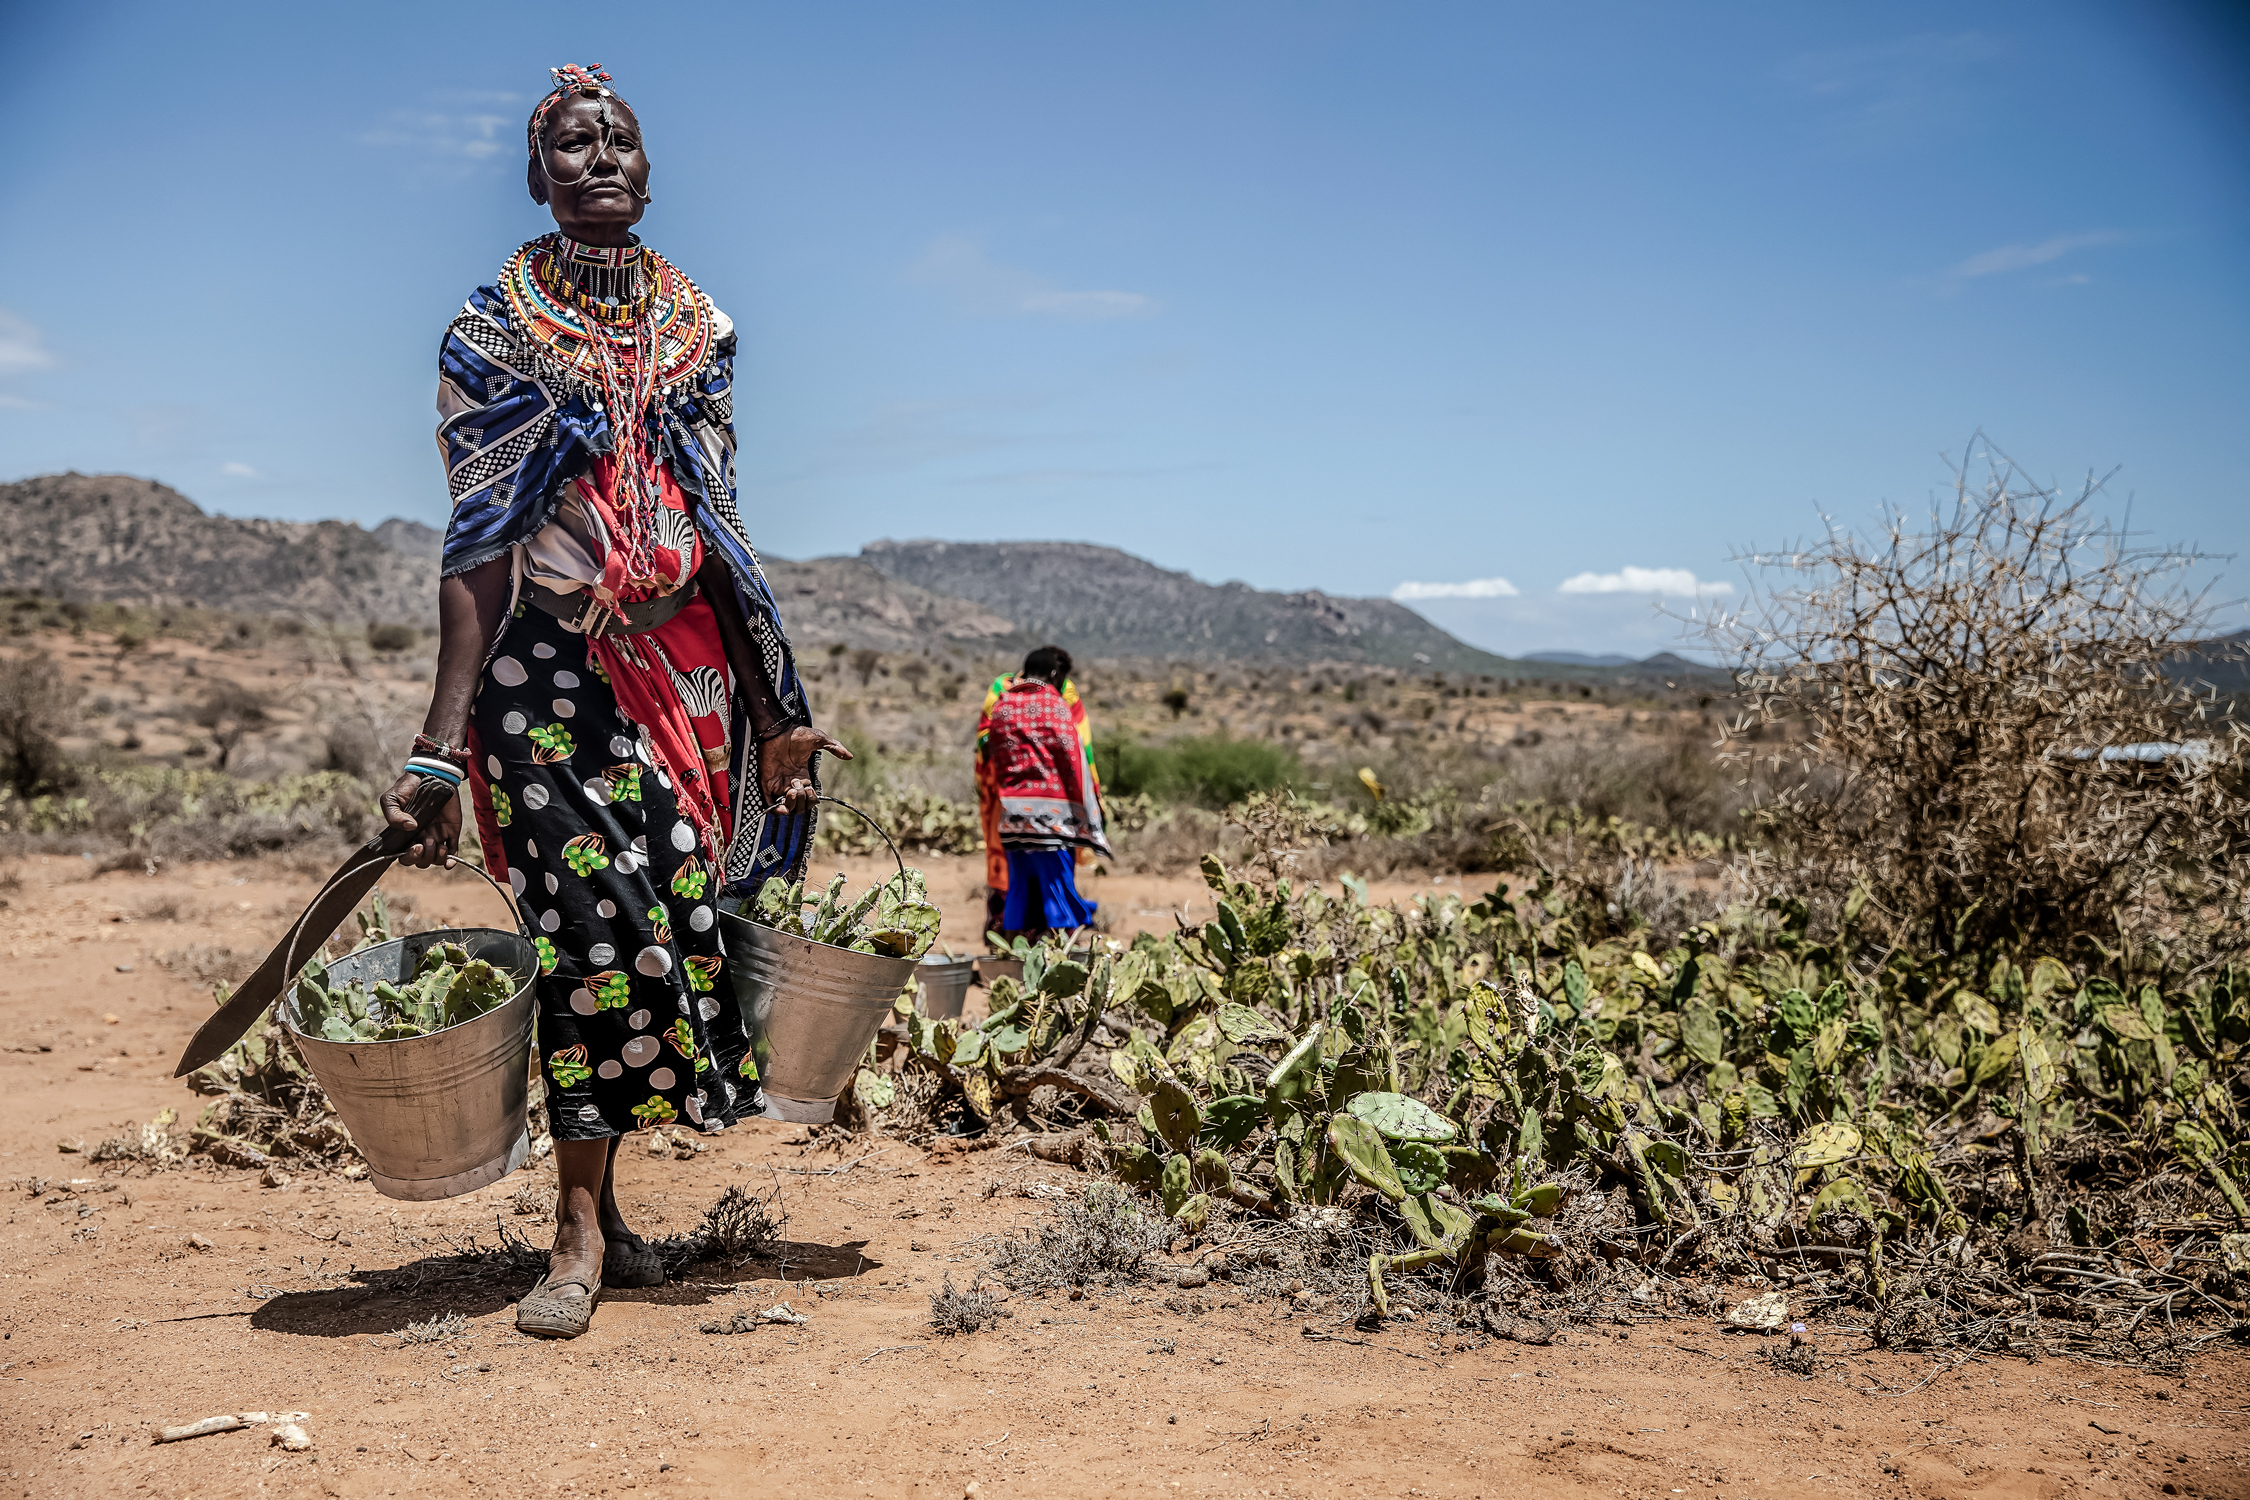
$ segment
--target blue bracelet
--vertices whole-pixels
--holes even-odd
[[[404,768],[405,772],[428,778],[441,780],[453,787],[459,786],[465,775],[462,769],[449,763],[430,757],[415,756],[408,759]]]

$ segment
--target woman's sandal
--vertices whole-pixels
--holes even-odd
[[[667,1278],[661,1257],[656,1251],[644,1245],[637,1248],[624,1241],[606,1241],[601,1278],[604,1286],[617,1289],[649,1288],[665,1285]]]
[[[572,1339],[586,1332],[600,1295],[600,1287],[589,1287],[581,1297],[566,1297],[551,1289],[548,1278],[543,1276],[518,1304],[516,1327],[519,1332],[539,1337]],[[567,1281],[556,1284],[560,1286],[583,1286],[582,1282]]]

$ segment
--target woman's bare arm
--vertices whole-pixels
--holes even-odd
[[[463,573],[442,579],[439,591],[440,645],[432,700],[422,733],[458,750],[465,741],[468,721],[485,658],[504,623],[510,589],[510,561],[504,555]],[[423,778],[406,771],[383,793],[379,803],[388,824],[422,833],[400,860],[420,868],[452,857],[457,849],[462,819],[459,797],[449,800],[428,829],[420,831],[405,807]]]

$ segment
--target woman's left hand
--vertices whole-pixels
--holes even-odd
[[[810,776],[810,761],[815,754],[826,753],[843,760],[853,759],[852,752],[838,741],[810,727],[796,727],[760,744],[760,792],[768,809],[794,813],[811,810],[819,793]]]

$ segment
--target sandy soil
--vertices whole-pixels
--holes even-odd
[[[794,1126],[745,1126],[685,1162],[630,1150],[620,1171],[627,1213],[651,1233],[682,1232],[729,1182],[783,1189],[788,1218],[784,1261],[605,1300],[590,1335],[567,1345],[525,1341],[511,1329],[523,1277],[477,1274],[449,1256],[471,1241],[492,1246],[499,1222],[538,1240],[550,1226],[512,1210],[526,1174],[443,1205],[389,1203],[363,1183],[309,1176],[272,1188],[236,1170],[104,1171],[56,1142],[96,1142],[171,1105],[190,1118],[198,1102],[170,1077],[173,1058],[208,1005],[207,988],[157,964],[166,951],[232,949],[252,961],[304,900],[306,882],[279,866],[213,865],[138,877],[59,859],[20,865],[0,920],[8,977],[0,1008],[0,1170],[8,1211],[0,1242],[0,1480],[25,1497],[464,1494],[472,1492],[860,1495],[1335,1495],[2040,1497],[2250,1494],[2250,1356],[2215,1353],[2178,1374],[2004,1359],[1937,1371],[1927,1359],[1875,1353],[1851,1327],[1812,1324],[1828,1368],[1801,1380],[1756,1361],[1756,1343],[1689,1318],[1575,1330],[1553,1349],[1435,1339],[1411,1321],[1360,1334],[1330,1313],[1239,1300],[1216,1284],[1191,1305],[1164,1291],[1015,1299],[996,1330],[949,1341],[929,1330],[928,1297],[948,1274],[965,1283],[989,1241],[1043,1215],[1033,1184],[1080,1180],[1005,1151],[807,1153]],[[239,1409],[306,1411],[312,1451],[284,1454],[261,1428],[155,1447],[154,1428]],[[422,914],[486,922],[493,900],[460,877],[402,879]],[[1202,893],[1197,883],[1109,879],[1096,890],[1146,924]],[[698,1333],[703,1319],[788,1299],[811,1323],[728,1337]],[[974,861],[938,870],[957,945],[974,936]],[[451,1312],[469,1320],[457,1338],[406,1347],[396,1331]]]

